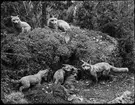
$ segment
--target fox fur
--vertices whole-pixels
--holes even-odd
[[[98,80],[98,75],[96,74],[101,73],[103,73],[100,75],[105,75],[105,76],[109,75],[109,74],[111,71],[116,72],[128,72],[129,71],[128,68],[121,68],[115,67],[109,64],[110,63],[102,62],[98,63],[94,65],[92,65],[82,60],[80,60],[84,63],[80,66],[85,70],[89,70],[91,75],[93,75],[95,78],[97,82]]]
[[[59,29],[63,31],[63,32],[67,32],[66,31],[70,30],[70,26],[67,22],[63,20],[58,20],[57,18],[51,17],[53,18],[48,19],[47,24],[47,26],[53,29],[59,30],[57,29]]]
[[[53,80],[55,84],[63,84],[64,80],[65,72],[63,69],[60,69],[56,71],[53,77]]]
[[[76,72],[72,72],[70,75],[70,76],[67,77],[64,83],[64,85],[66,88],[74,90],[75,88],[73,84],[76,82],[76,78],[77,74]]]
[[[47,73],[50,71],[47,69],[45,70],[40,70],[37,74],[31,75],[30,75],[23,77],[19,80],[11,80],[11,82],[16,83],[21,83],[22,85],[19,89],[22,93],[22,90],[30,87],[30,85],[35,84],[33,85],[37,84],[40,85],[41,83],[42,78],[45,76],[47,76]]]
[[[11,16],[11,19],[13,26],[18,33],[23,33],[27,32],[31,30],[31,26],[26,22],[20,20],[20,19],[18,15],[16,16]]]
[[[73,70],[77,72],[78,69],[71,65],[67,64],[63,64],[64,67],[63,68],[64,70],[69,71]]]
[[[63,84],[66,77],[68,77],[70,75],[71,75],[71,73],[77,74],[77,68],[74,67],[74,66],[66,64],[62,64],[65,66],[55,72],[53,78],[54,83],[57,84]],[[68,74],[69,74],[69,75],[68,75]]]

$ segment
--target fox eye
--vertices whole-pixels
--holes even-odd
[[[86,67],[84,65],[81,67]]]

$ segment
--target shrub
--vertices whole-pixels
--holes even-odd
[[[5,95],[5,98],[6,102],[4,103],[13,104],[28,104],[28,102],[24,97],[24,95],[20,92],[12,92],[11,94],[7,95]]]

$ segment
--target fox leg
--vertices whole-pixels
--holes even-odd
[[[60,82],[62,85],[64,81],[63,77],[60,81]]]
[[[55,28],[56,31],[58,31],[58,25],[56,25]]]
[[[36,84],[37,87],[41,86],[41,82],[39,81],[37,85]]]
[[[38,81],[38,85],[41,85],[40,81],[39,83]]]
[[[55,85],[56,84],[60,83],[60,84],[64,81],[60,80],[62,79],[56,78],[54,80]]]
[[[104,70],[103,73],[104,76],[108,76],[110,71],[111,70]]]
[[[57,79],[57,84],[61,84],[59,85],[63,84],[63,79],[62,78],[58,80]]]
[[[70,40],[70,36],[69,35],[65,35],[64,38],[65,38],[65,42],[68,43]]]
[[[110,73],[109,75],[110,71],[110,69],[105,69],[107,70],[104,70],[102,75],[106,78],[104,79],[110,80],[108,81],[112,81],[113,77]]]
[[[19,90],[21,93],[23,89],[25,89],[24,85],[23,87],[22,85]]]
[[[20,34],[24,33],[25,31],[25,29],[23,27],[22,30]]]
[[[62,85],[61,85],[64,90],[65,91],[67,96],[69,96],[70,95],[68,89],[67,89]]]
[[[96,73],[95,80],[96,78],[96,84],[98,82],[98,78]]]
[[[57,84],[58,82],[57,78],[54,83]]]
[[[95,72],[93,76],[95,77],[96,83],[98,82],[98,78],[96,73]]]
[[[94,77],[96,81],[97,84],[98,80],[97,73],[95,72],[90,72],[93,77],[94,75]]]
[[[22,86],[21,86],[19,90],[19,91],[23,92],[21,91],[23,90],[30,87],[30,84],[26,84]]]

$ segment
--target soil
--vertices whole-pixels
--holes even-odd
[[[59,95],[62,99],[63,97],[62,101],[57,101],[56,103],[74,103],[107,103],[112,100],[113,100],[119,96],[123,94],[122,93],[128,90],[128,91],[132,92],[132,99],[126,102],[129,103],[134,103],[134,75],[132,74],[122,73],[124,74],[117,74],[113,75],[113,79],[111,80],[102,80],[97,83],[94,83],[90,80],[80,80],[74,84],[75,88],[74,93],[73,91],[72,96],[75,95],[79,97],[83,98],[84,101],[82,102],[80,100],[76,100],[68,101],[67,99],[63,98],[65,94],[61,94],[61,96]],[[35,99],[32,94],[31,99],[29,94],[34,92],[41,91],[41,92],[35,94],[35,95],[37,94],[37,97],[40,96],[39,94],[43,93],[46,94],[45,96],[52,94],[51,89],[51,87],[54,85],[51,83],[43,83],[41,87],[37,87],[32,89],[25,93],[24,94],[26,95],[30,102],[35,101]],[[55,103],[51,101],[50,101],[50,103]],[[54,99],[58,97],[53,97]],[[38,98],[36,99],[37,101],[38,99]],[[41,100],[40,100],[41,102],[43,101]],[[45,100],[44,103],[46,103]],[[63,91],[62,93],[64,93]],[[32,98],[33,97],[33,100]]]

